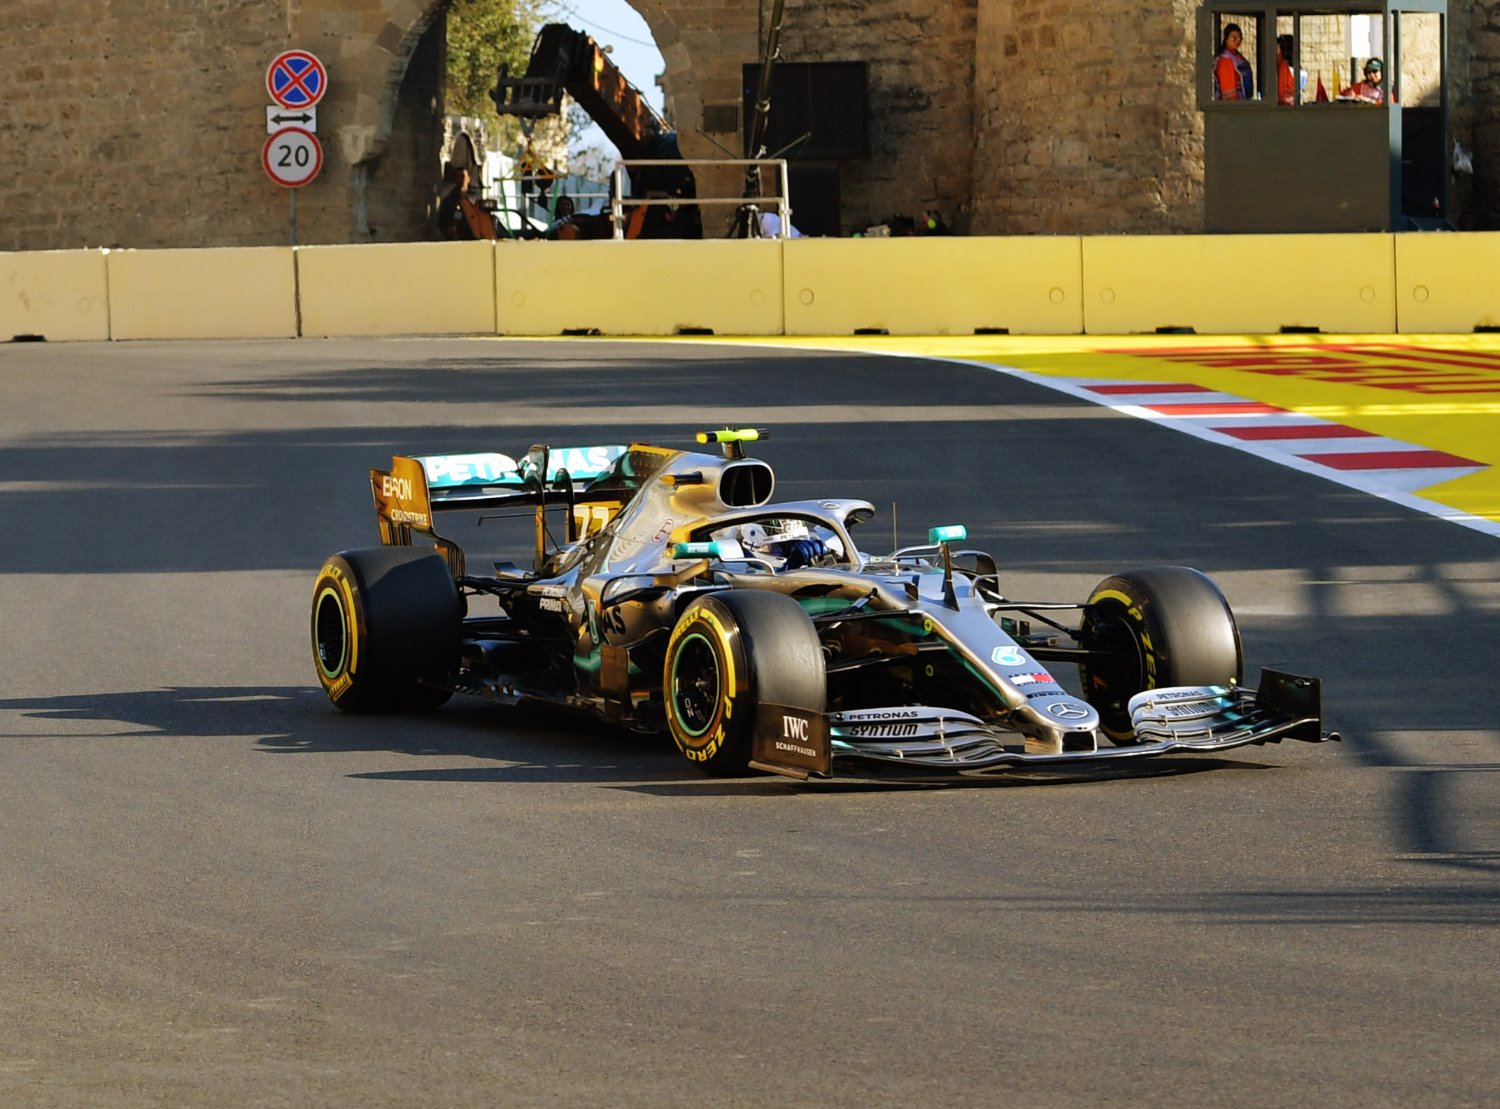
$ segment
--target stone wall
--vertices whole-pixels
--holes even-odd
[[[809,62],[862,60],[868,63],[870,152],[867,158],[848,161],[839,166],[845,233],[882,222],[893,214],[916,215],[935,207],[960,230],[967,229],[973,167],[975,32],[978,0],[788,0],[781,48],[785,59]]]
[[[277,5],[244,5],[227,0],[163,3],[154,19],[143,20],[135,4],[17,0],[6,5],[4,34],[0,41],[0,73],[5,74],[0,114],[0,246],[12,249],[100,246],[167,246],[250,241],[261,228],[269,240],[286,241],[286,199],[257,165],[264,134],[264,69],[288,36]]]
[[[867,157],[847,160],[838,166],[845,234],[875,223],[895,213],[916,214],[935,206],[960,227],[966,226],[973,169],[973,46],[978,0],[787,0],[780,39],[780,57],[788,63],[866,61],[869,74],[870,153]],[[759,63],[773,8],[770,0],[732,4],[707,3],[702,0],[633,0],[650,26],[668,69],[663,84],[670,116],[680,133],[684,153],[691,158],[738,157],[743,146],[743,65]],[[738,171],[701,174],[701,189],[734,195],[742,179]],[[706,225],[727,222],[727,215],[715,221],[706,213]],[[648,75],[628,75],[640,82]]]
[[[329,70],[329,91],[318,107],[318,136],[326,156],[320,177],[298,191],[297,240],[304,243],[424,238],[429,194],[439,187],[438,144],[441,138],[440,39],[431,35],[437,10],[375,0],[308,0],[296,5],[266,0],[153,0],[151,18],[123,0],[11,0],[0,45],[0,167],[0,249],[52,249],[100,246],[145,248],[285,244],[292,233],[289,193],[269,179],[259,160],[267,136],[265,71],[275,54],[292,47],[312,50]]]
[[[1202,228],[1202,139],[1193,78],[1194,3],[1178,0],[1159,5],[1114,5],[1108,13],[1089,0],[984,0],[978,34],[975,230],[990,233],[1159,233]]]
[[[311,49],[329,68],[329,92],[317,109],[325,162],[320,178],[298,191],[298,242],[403,241],[431,236],[430,213],[441,186],[443,0],[7,0],[0,59],[0,250],[281,244],[290,234],[288,194],[263,172],[267,63],[284,48]],[[864,60],[870,75],[871,154],[839,164],[845,233],[895,214],[940,209],[957,230],[998,234],[1186,232],[1202,228],[1202,123],[1195,92],[1196,0],[1145,5],[1106,0],[787,0],[781,54],[788,61]],[[741,66],[757,60],[772,0],[634,0],[665,55],[668,105],[689,158],[718,157],[741,149]],[[1449,88],[1453,135],[1473,154],[1474,174],[1456,180],[1455,207],[1461,227],[1500,227],[1500,11],[1500,0],[1451,5]],[[739,174],[705,175],[704,190],[733,191]]]

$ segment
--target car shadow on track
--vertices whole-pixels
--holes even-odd
[[[477,701],[456,701],[435,712],[400,715],[348,715],[333,708],[319,689],[282,686],[173,686],[125,692],[0,699],[0,738],[55,739],[58,743],[141,738],[247,740],[262,753],[281,755],[394,755],[425,760],[423,768],[371,769],[372,759],[362,759],[349,777],[398,780],[596,783],[704,781],[676,752],[666,737],[635,734],[583,715],[543,706],[504,707]],[[434,769],[433,758],[460,760],[465,764]]]
[[[919,773],[883,772],[875,768],[864,774],[840,770],[832,780],[786,781],[776,783],[782,788],[792,786],[814,793],[863,793],[932,790],[1018,788],[1081,786],[1110,782],[1148,781],[1214,771],[1277,769],[1272,765],[1213,758],[1162,758],[1106,765],[1081,763],[1068,767],[1045,769],[1010,769],[983,776],[930,776]],[[631,786],[636,792],[664,794],[672,791],[669,787]],[[720,793],[740,792],[732,781],[719,780]]]
[[[684,762],[666,736],[637,734],[582,714],[546,705],[499,706],[477,701],[455,701],[438,711],[414,715],[352,716],[333,709],[319,690],[284,686],[177,686],[137,691],[0,700],[0,713],[18,713],[0,727],[0,738],[54,738],[59,742],[93,741],[100,738],[245,739],[262,752],[277,755],[394,755],[425,760],[423,766],[349,770],[348,777],[379,781],[511,783],[584,783],[661,796],[755,795],[787,792],[863,792],[1082,785],[1133,780],[1143,781],[1214,771],[1268,769],[1263,763],[1215,758],[1164,758],[1137,762],[1019,770],[984,778],[908,777],[878,772],[805,783],[769,776],[729,779],[706,777]],[[432,766],[433,758],[461,761],[462,765]]]

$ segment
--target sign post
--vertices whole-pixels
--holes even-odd
[[[316,134],[317,117],[315,107],[328,88],[327,70],[316,56],[304,50],[287,50],[275,57],[266,70],[265,87],[275,106],[268,106],[266,113],[268,137],[262,151],[262,166],[273,181],[289,190],[291,245],[295,246],[297,239],[297,190],[312,181],[320,172],[324,153]]]

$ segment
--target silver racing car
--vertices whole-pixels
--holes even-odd
[[[743,450],[766,432],[730,429],[697,435],[714,453],[641,444],[531,449],[518,458],[496,453],[393,458],[391,469],[370,471],[382,546],[340,552],[327,560],[314,585],[310,631],[318,679],[335,705],[352,712],[428,709],[459,692],[507,703],[536,699],[586,709],[635,730],[668,731],[687,760],[715,776],[764,771],[802,778],[892,770],[973,775],[1019,766],[1132,758],[1294,739],[1315,742],[1338,737],[1322,731],[1319,680],[1266,670],[1254,690],[1243,686],[1241,640],[1229,605],[1211,580],[1194,569],[1168,565],[1105,577],[1082,604],[1016,600],[1004,594],[993,557],[967,548],[962,526],[934,527],[926,543],[873,556],[859,549],[853,530],[876,514],[870,501],[837,498],[775,502],[773,468]],[[481,570],[435,524],[447,512],[480,519],[524,515],[534,539],[527,567],[500,561]],[[1077,668],[1079,696],[1066,689],[1051,670],[1060,663]]]

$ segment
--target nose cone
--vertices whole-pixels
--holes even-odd
[[[1026,737],[1026,751],[1030,754],[1082,753],[1097,750],[1100,717],[1092,705],[1060,691],[1052,694],[1028,695],[1028,702],[1018,713],[1017,723]]]

